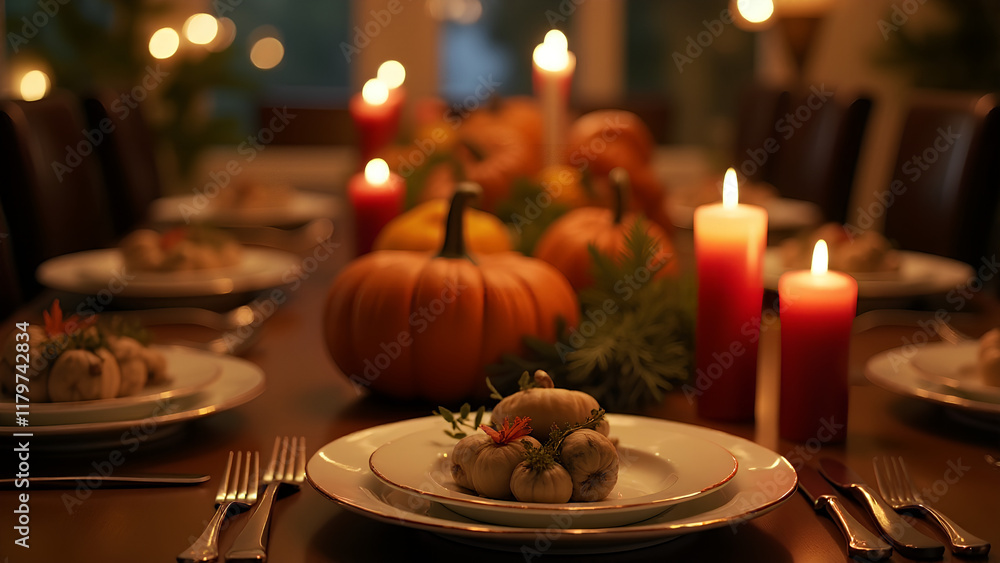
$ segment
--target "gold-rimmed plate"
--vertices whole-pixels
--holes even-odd
[[[620,526],[647,519],[668,509],[671,505],[701,496],[727,484],[737,474],[738,462],[731,453],[711,440],[682,434],[645,432],[642,427],[624,425],[621,429],[612,425],[612,436],[619,438],[619,471],[616,485],[606,499],[594,502],[540,503],[500,500],[481,497],[455,483],[451,475],[451,453],[456,441],[439,430],[419,432],[392,441],[378,448],[370,457],[369,466],[374,475],[390,486],[411,494],[430,498],[467,517],[494,524],[544,527],[558,517],[569,517],[577,528]]]

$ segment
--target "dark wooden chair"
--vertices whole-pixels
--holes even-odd
[[[0,168],[5,176],[0,188],[0,204],[6,210],[14,256],[22,289],[28,298],[40,289],[33,276],[38,265],[46,259],[68,253],[107,246],[114,237],[107,196],[103,184],[98,157],[94,154],[98,139],[86,126],[79,99],[71,94],[58,91],[39,101],[0,101]]]
[[[811,89],[794,93],[790,98],[789,112],[794,116],[784,121],[778,133],[779,148],[773,155],[767,178],[781,196],[813,202],[819,206],[826,221],[843,223],[847,220],[848,210],[857,163],[872,104],[871,98],[839,95],[829,96]]]
[[[1000,191],[1000,113],[997,97],[944,93],[927,93],[914,99],[902,131],[891,183],[878,200],[886,202],[885,235],[902,249],[926,252],[953,258],[975,265],[996,251],[990,240],[997,214],[998,195]]]
[[[741,178],[754,182],[769,181],[770,174],[774,161],[774,155],[769,150],[772,144],[778,142],[780,135],[776,129],[779,121],[789,110],[790,94],[786,89],[767,86],[753,82],[741,91],[737,103],[736,129],[732,157],[733,166]]]
[[[106,138],[96,148],[101,165],[116,235],[122,236],[147,220],[151,203],[162,194],[161,175],[157,164],[155,139],[141,106],[133,107],[121,101],[121,93],[115,90],[105,89],[94,93],[83,100],[90,130],[104,131]]]
[[[22,304],[22,297],[12,247],[13,243],[3,210],[0,204],[0,320],[7,317]]]

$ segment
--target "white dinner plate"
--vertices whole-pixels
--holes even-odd
[[[627,415],[608,415],[613,434],[625,443],[642,434],[677,434],[714,442],[732,453],[739,463],[739,470],[729,484],[713,492],[673,506],[668,510],[647,520],[623,526],[607,528],[581,528],[574,526],[572,519],[555,518],[544,527],[518,527],[483,523],[458,514],[431,499],[405,493],[387,485],[373,475],[368,466],[370,455],[384,443],[415,432],[444,430],[440,417],[425,417],[374,427],[347,435],[320,448],[307,463],[307,478],[318,491],[349,509],[379,521],[429,531],[490,548],[520,551],[523,546],[533,546],[540,537],[545,538],[550,553],[589,553],[621,551],[661,543],[677,536],[730,525],[735,531],[741,523],[761,515],[780,505],[794,493],[797,481],[795,471],[785,458],[751,441],[715,430],[666,420]]]
[[[116,420],[148,416],[152,414],[157,404],[167,400],[175,401],[197,394],[221,376],[221,368],[217,362],[194,349],[177,346],[155,346],[151,346],[160,352],[166,360],[169,382],[147,386],[134,395],[109,399],[42,403],[32,401],[30,411],[31,425],[73,424],[98,420]],[[17,411],[13,397],[0,395],[0,425],[14,425]]]
[[[103,249],[79,252],[56,257],[42,263],[37,270],[37,278],[43,284],[54,289],[102,297],[105,292],[111,298],[142,298],[146,299],[224,296],[265,290],[281,285],[296,277],[300,260],[293,254],[277,250],[244,246],[239,264],[230,267],[178,272],[131,272],[125,269],[120,251],[116,249]]]
[[[176,401],[169,399],[155,402],[151,413],[134,417],[130,416],[114,417],[110,420],[104,420],[100,413],[82,417],[76,424],[33,425],[29,416],[29,427],[9,426],[0,426],[0,434],[10,434],[20,432],[31,432],[35,438],[67,439],[65,443],[71,445],[82,440],[84,444],[103,438],[119,442],[125,439],[127,433],[140,434],[147,438],[150,434],[178,424],[218,413],[241,405],[257,397],[264,391],[265,377],[260,367],[244,359],[194,349],[186,350],[182,353],[192,355],[192,359],[219,367],[219,376],[199,392]]]
[[[958,286],[965,285],[975,274],[971,267],[963,262],[931,254],[909,251],[897,251],[900,259],[899,272],[875,274],[861,273],[854,275],[858,282],[858,298],[888,298],[911,297],[944,293]],[[764,265],[764,288],[777,291],[780,276],[791,269],[784,266],[779,247],[770,247],[765,250]]]
[[[796,231],[817,226],[822,222],[822,214],[818,206],[814,203],[790,198],[773,197],[765,200],[759,205],[767,211],[768,217],[767,226],[769,232],[777,232]],[[692,229],[695,207],[668,202],[667,207],[668,218],[676,227],[684,229]]]
[[[315,219],[330,218],[336,217],[338,212],[338,199],[335,195],[312,191],[294,190],[285,205],[268,207],[228,208],[212,205],[209,201],[194,195],[185,195],[160,198],[152,202],[150,212],[152,221],[163,223],[182,223],[203,222],[225,227],[247,227],[260,226],[289,227],[303,224]]]
[[[545,527],[558,517],[571,518],[575,527],[586,528],[619,526],[644,520],[662,512],[674,504],[696,498],[728,483],[737,474],[737,462],[731,453],[712,441],[682,434],[626,432],[630,438],[619,442],[619,470],[617,482],[607,498],[601,501],[554,504],[496,500],[480,497],[456,484],[451,476],[449,457],[456,441],[438,430],[414,433],[392,441],[376,449],[369,461],[370,470],[382,481],[405,492],[429,497],[463,515],[480,521],[503,525]],[[619,435],[616,428],[612,427],[614,437]]]
[[[1000,388],[983,384],[976,366],[978,341],[957,345],[945,342],[932,342],[915,349],[904,347],[888,350],[870,358],[865,367],[865,376],[875,384],[897,393],[973,412],[1000,416]]]

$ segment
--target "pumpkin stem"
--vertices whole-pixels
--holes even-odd
[[[614,199],[613,208],[614,215],[613,221],[616,226],[621,223],[626,207],[625,202],[630,186],[630,179],[627,171],[619,166],[610,171],[609,178]]]
[[[471,182],[461,182],[456,185],[448,214],[446,219],[444,243],[438,256],[444,258],[469,258],[465,250],[464,231],[464,211],[469,201],[481,194],[482,189],[478,184]]]

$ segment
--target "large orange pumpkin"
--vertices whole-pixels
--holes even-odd
[[[511,252],[471,257],[465,253],[462,226],[463,209],[476,192],[474,184],[462,183],[455,189],[441,253],[435,254],[412,251],[375,251],[351,262],[331,285],[324,317],[325,340],[333,361],[354,383],[378,393],[404,399],[421,398],[447,404],[486,393],[484,367],[499,360],[503,354],[523,351],[523,336],[530,335],[552,342],[556,338],[556,319],[562,317],[571,327],[578,321],[579,305],[570,284],[560,272],[545,262]]]
[[[610,173],[612,192],[617,196],[613,208],[595,207],[584,207],[573,210],[558,219],[548,228],[539,241],[534,252],[535,256],[553,265],[567,277],[576,291],[592,286],[594,282],[591,272],[592,260],[588,247],[592,243],[604,253],[617,257],[625,247],[625,237],[635,221],[641,221],[646,232],[653,238],[658,240],[657,252],[650,261],[651,274],[655,277],[676,273],[678,269],[670,237],[660,226],[635,213],[624,213],[624,200],[628,190],[628,173],[619,167]]]

